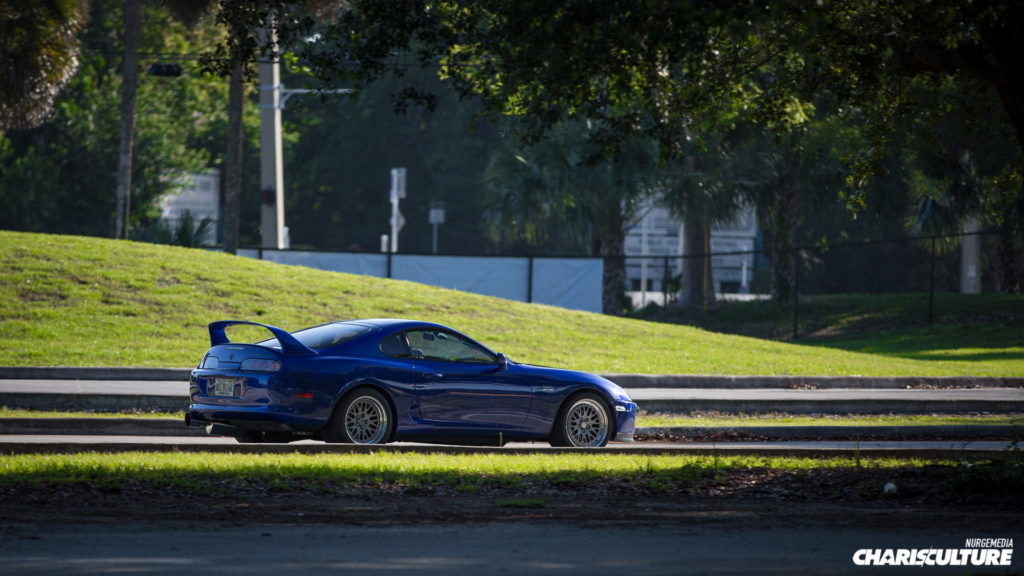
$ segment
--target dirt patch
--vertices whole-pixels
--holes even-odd
[[[94,482],[0,486],[0,524],[91,524],[95,523],[205,521],[248,523],[337,523],[379,525],[513,521],[643,522],[650,524],[734,519],[738,513],[772,521],[792,521],[794,514],[831,522],[855,517],[866,526],[879,520],[865,510],[876,510],[890,521],[909,522],[928,514],[960,514],[984,518],[987,526],[1016,526],[1024,506],[1024,493],[1001,485],[988,485],[982,479],[954,474],[947,466],[910,469],[852,469],[795,471],[766,469],[728,470],[713,476],[670,488],[628,479],[570,483],[527,481],[515,486],[487,483],[472,487],[408,486],[398,483],[375,483],[307,486],[289,481],[242,481],[210,478],[198,480],[186,488],[135,482],[113,485]]]

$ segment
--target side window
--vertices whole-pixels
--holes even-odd
[[[413,358],[471,363],[482,363],[491,364],[496,362],[495,358],[474,344],[463,339],[453,334],[438,330],[414,330],[407,333],[408,341]]]
[[[410,357],[410,349],[403,333],[398,333],[386,339],[380,344],[380,348],[383,354],[390,357],[402,357],[406,358]]]

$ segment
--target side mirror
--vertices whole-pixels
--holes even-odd
[[[504,370],[508,368],[509,361],[507,357],[502,353],[498,353],[498,363],[499,369]]]

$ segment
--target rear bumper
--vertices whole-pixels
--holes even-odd
[[[254,407],[229,407],[194,403],[190,405],[185,417],[186,425],[192,427],[206,427],[209,434],[218,435],[235,436],[246,431],[287,432],[312,432],[320,429],[325,423],[318,419],[301,417],[286,413],[276,412],[266,406]]]

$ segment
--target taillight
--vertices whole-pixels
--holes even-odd
[[[247,371],[270,372],[277,372],[280,368],[280,362],[276,360],[272,360],[256,358],[250,358],[242,361],[240,366],[240,370]]]
[[[214,356],[205,356],[202,361],[201,368],[206,369],[214,369],[218,368],[219,364],[218,358]]]

